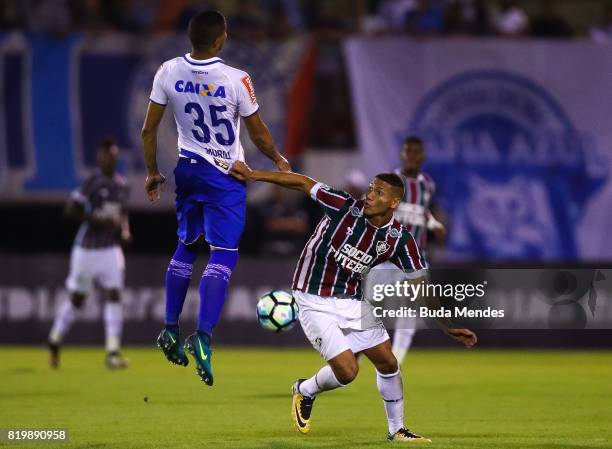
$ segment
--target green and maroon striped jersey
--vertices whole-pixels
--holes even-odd
[[[420,249],[424,250],[427,242],[427,224],[431,214],[430,210],[432,197],[435,195],[435,183],[429,175],[421,172],[415,177],[406,177],[399,169],[394,172],[403,178],[405,186],[405,194],[400,205],[396,210],[394,215],[413,236],[417,243]]]
[[[323,207],[325,214],[307,243],[302,252],[293,278],[292,289],[320,296],[362,299],[361,283],[362,277],[374,266],[386,261],[390,261],[407,273],[413,273],[427,268],[427,263],[410,232],[394,218],[385,226],[377,227],[371,224],[363,214],[364,201],[352,198],[348,193],[330,188],[318,182],[311,191],[311,197]]]

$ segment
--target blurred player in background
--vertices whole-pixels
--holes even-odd
[[[180,341],[179,320],[202,236],[211,247],[211,255],[200,282],[200,302],[197,331],[186,339],[184,347],[192,354],[197,365],[197,373],[208,386],[213,384],[211,337],[224,305],[228,283],[238,258],[238,246],[245,223],[246,185],[227,174],[235,160],[244,160],[244,152],[239,139],[240,118],[244,119],[249,136],[261,152],[271,159],[279,170],[291,170],[287,160],[276,150],[271,134],[258,113],[259,108],[251,79],[247,73],[227,65],[217,56],[222,49],[227,37],[226,20],[218,11],[207,11],[194,15],[189,24],[188,33],[192,46],[191,52],[163,63],[155,76],[142,134],[147,175],[144,188],[151,202],[159,198],[165,179],[158,169],[156,156],[158,127],[167,105],[171,106],[178,132],[178,162],[174,172],[176,185],[176,206],[179,241],[166,273],[166,310],[165,325],[158,338],[158,344],[170,362],[186,366],[188,361]]]
[[[365,318],[364,309],[368,305],[362,299],[362,275],[373,266],[389,261],[406,273],[423,278],[427,265],[412,235],[392,216],[404,195],[404,185],[399,175],[392,173],[377,174],[371,182],[365,198],[357,200],[344,191],[335,190],[301,174],[250,170],[244,163],[237,161],[232,168],[232,174],[242,180],[265,181],[307,193],[323,208],[325,215],[302,251],[292,282],[293,295],[299,305],[301,326],[308,339],[328,363],[310,378],[297,380],[293,387],[292,415],[299,431],[306,434],[310,429],[310,418],[315,397],[320,393],[344,386],[355,379],[359,368],[355,354],[363,352],[376,368],[378,389],[383,399],[388,421],[388,440],[404,442],[429,442],[429,440],[411,432],[404,426],[403,384],[398,363],[392,352],[388,335],[381,320]],[[441,319],[440,324],[449,336],[471,348],[476,342],[476,335],[468,329],[453,329],[450,321]]]
[[[396,170],[403,180],[406,188],[403,199],[396,211],[395,216],[411,233],[422,251],[426,253],[428,230],[432,232],[436,241],[442,242],[446,239],[447,231],[445,226],[434,217],[431,211],[431,202],[435,192],[435,183],[429,175],[421,171],[421,167],[425,160],[425,149],[423,141],[417,136],[409,136],[404,142],[401,153],[402,167]],[[416,328],[416,319],[407,319],[412,322],[405,323],[395,330],[393,338],[393,352],[401,366],[407,351],[411,345]]]
[[[127,361],[120,353],[120,343],[123,319],[120,292],[124,284],[125,259],[120,245],[131,240],[128,218],[125,207],[129,192],[126,180],[115,171],[120,149],[113,140],[107,139],[100,143],[97,153],[97,168],[71,196],[66,208],[67,215],[79,219],[82,223],[75,238],[70,261],[70,269],[66,284],[71,297],[59,306],[49,337],[50,363],[53,368],[58,368],[60,361],[60,346],[84,301],[94,285],[98,287],[104,303],[104,317],[106,340],[106,364],[109,369],[127,368]]]
[[[404,141],[400,156],[403,165],[394,171],[403,180],[405,187],[405,193],[398,207],[395,211],[394,216],[413,236],[421,250],[426,255],[428,231],[432,232],[436,241],[444,241],[447,233],[444,225],[435,219],[431,211],[431,202],[435,192],[435,183],[429,175],[421,171],[421,167],[425,159],[425,149],[422,140],[415,136],[409,136]],[[392,350],[400,365],[401,365],[411,344],[416,330],[417,318],[402,318],[396,320],[396,328],[394,333]],[[394,284],[398,281],[403,282],[407,277],[389,262],[376,266],[369,275],[367,282],[382,284]]]
[[[425,249],[427,244],[427,230],[432,231],[437,241],[444,241],[447,234],[445,226],[433,217],[431,210],[431,201],[435,194],[435,183],[429,175],[421,171],[421,167],[425,160],[425,149],[422,139],[410,135],[404,142],[401,153],[402,168],[398,168],[395,172],[402,177],[406,188],[403,199],[396,211],[395,216],[412,234],[420,248]]]

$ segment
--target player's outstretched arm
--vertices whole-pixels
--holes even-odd
[[[428,209],[426,218],[427,220],[427,229],[433,232],[437,242],[445,242],[447,235],[447,230],[445,226],[439,221],[435,217]]]
[[[299,173],[252,170],[244,162],[236,161],[230,170],[230,174],[240,180],[247,181],[261,181],[275,184],[292,189],[301,191],[307,194],[309,194],[313,187],[318,182],[313,179]]]
[[[147,176],[145,180],[145,192],[152,203],[160,198],[160,192],[164,190],[165,176],[159,172],[156,155],[157,151],[157,136],[159,125],[165,111],[165,106],[157,104],[153,102],[149,102],[147,112],[141,133],[141,137],[143,142],[144,156],[147,172]]]
[[[466,348],[470,348],[476,344],[477,340],[476,334],[471,330],[464,328],[458,328],[447,318],[442,317],[436,319],[438,324],[444,332],[451,338],[458,342],[463,344]],[[432,310],[437,310],[441,308],[441,305],[437,297],[426,295],[419,295],[418,302]],[[415,279],[416,283],[427,282],[426,278]]]
[[[280,171],[289,172],[291,171],[290,163],[277,151],[271,134],[268,128],[261,118],[258,112],[257,112],[248,117],[244,118],[244,121],[250,138],[260,151],[275,163],[277,167]]]
[[[126,212],[121,215],[121,240],[123,244],[127,244],[131,242],[132,241],[132,237],[130,229],[129,218]]]

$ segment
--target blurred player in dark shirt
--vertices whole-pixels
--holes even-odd
[[[394,171],[402,178],[405,185],[405,194],[399,206],[395,212],[395,217],[412,235],[427,258],[428,232],[437,242],[442,242],[446,239],[447,231],[445,226],[435,218],[431,211],[432,201],[436,190],[435,183],[429,175],[422,171],[422,166],[425,161],[425,147],[423,142],[418,136],[410,136],[405,139],[400,155],[402,166]],[[407,319],[398,320],[393,339],[393,352],[401,366],[407,351],[411,345],[416,328],[416,319],[407,318]],[[378,267],[390,270],[387,282],[392,283],[402,279],[402,272],[387,264]]]
[[[81,223],[72,248],[69,274],[65,284],[71,296],[57,310],[55,320],[49,336],[50,362],[53,368],[59,367],[59,357],[60,347],[87,295],[94,286],[98,287],[104,302],[104,316],[106,339],[106,364],[109,369],[125,368],[128,362],[120,355],[120,340],[122,328],[122,306],[120,302],[120,292],[124,284],[125,259],[120,244],[127,243],[131,238],[128,219],[125,208],[129,192],[126,180],[115,171],[120,148],[108,138],[100,143],[97,153],[97,169],[72,193],[66,208],[67,215],[79,219]]]

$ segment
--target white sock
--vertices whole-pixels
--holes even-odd
[[[382,374],[377,371],[377,383],[378,389],[384,401],[384,405],[388,421],[388,430],[391,435],[395,434],[400,428],[404,427],[403,417],[404,413],[403,388],[401,373],[399,368],[397,372],[390,374]]]
[[[50,332],[49,339],[50,342],[56,344],[60,344],[73,323],[77,313],[77,310],[70,299],[67,299],[61,303],[57,310],[52,328]]]
[[[395,356],[397,360],[399,365],[401,366],[407,352],[410,347],[416,330],[414,328],[410,328],[402,329],[399,328],[395,330],[393,340],[392,351]]]
[[[338,381],[329,365],[326,365],[318,371],[315,375],[301,383],[299,389],[302,394],[309,397],[314,397],[321,392],[335,389],[344,385]]]
[[[105,334],[106,334],[106,348],[107,352],[119,351],[123,320],[122,305],[120,302],[112,302],[106,301],[104,308]]]

